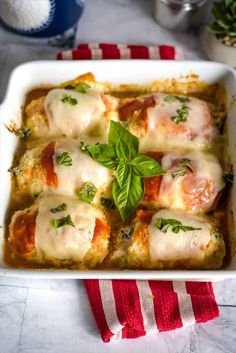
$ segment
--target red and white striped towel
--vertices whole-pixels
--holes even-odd
[[[57,57],[58,60],[86,60],[90,59],[94,60],[101,59],[154,59],[179,60],[183,59],[183,54],[181,49],[176,47],[164,45],[147,46],[141,45],[112,44],[100,43],[90,43],[78,45],[76,49],[64,51],[58,54]]]
[[[112,339],[118,339],[137,338],[148,334],[174,330],[178,328],[185,327],[195,323],[205,322],[219,316],[219,311],[215,299],[211,283],[207,282],[187,282],[157,281],[113,280],[84,280],[92,311],[104,342],[108,342]]]
[[[191,282],[153,281],[117,280],[85,280],[85,284],[92,311],[104,342],[108,342],[113,338],[136,338],[148,334],[172,330],[190,325],[196,323],[208,321],[218,316],[219,312],[215,299],[211,283]],[[183,55],[180,49],[165,45],[159,46],[143,46],[116,44],[97,44],[92,43],[79,45],[76,49],[59,53],[56,59],[63,60],[110,59],[183,59]]]

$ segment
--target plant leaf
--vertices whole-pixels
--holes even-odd
[[[122,220],[125,220],[132,212],[137,206],[143,196],[143,183],[141,178],[137,176],[130,173],[129,176],[126,181],[126,182],[121,189],[116,179],[115,182],[114,180],[112,191],[114,201],[118,209],[121,216]]]
[[[166,173],[165,172],[159,164],[158,162],[157,162],[153,159],[147,156],[142,155],[138,155],[132,160],[131,164],[133,173],[138,176],[143,177],[150,177],[158,175],[162,175]]]
[[[130,151],[130,154],[131,158],[136,157],[134,156],[138,153],[139,147],[139,142],[137,137],[133,135],[121,124],[117,122],[115,122],[111,120],[110,123],[110,127],[109,131],[108,140],[109,144],[117,145],[121,140],[121,143],[125,142],[129,147]]]
[[[130,165],[124,162],[120,162],[116,170],[117,175],[116,178],[118,183],[121,188],[130,173]]]
[[[118,165],[118,160],[115,149],[115,146],[114,146],[110,144],[99,144],[95,145],[90,145],[86,147],[86,149],[90,154],[94,160],[95,160],[107,168],[111,169],[115,169]]]

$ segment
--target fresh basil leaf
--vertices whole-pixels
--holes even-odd
[[[22,128],[21,128],[17,130],[16,129],[16,133],[15,131],[16,135],[20,137],[20,139],[25,139],[29,137],[32,132],[32,130],[30,128],[24,127]]]
[[[93,159],[107,168],[111,169],[115,169],[118,165],[119,161],[116,154],[115,146],[114,146],[110,144],[99,144],[97,145],[88,145],[86,148],[87,150],[90,154]]]
[[[111,144],[115,145],[119,143],[119,141],[124,142],[129,146],[131,159],[132,158],[134,158],[138,152],[139,148],[139,141],[137,137],[133,135],[121,124],[117,122],[111,120],[110,123],[110,127],[109,131],[108,140],[109,144]]]
[[[87,93],[87,92],[91,86],[86,83],[82,82],[77,84],[68,85],[63,88],[71,90],[76,90],[82,93]]]
[[[50,212],[55,213],[67,210],[67,205],[64,203],[62,203],[62,204],[54,208],[52,208],[51,207]]]
[[[153,159],[147,156],[141,155],[139,155],[134,158],[130,164],[131,164],[133,173],[138,176],[143,177],[150,177],[158,175],[162,175],[165,174],[165,170],[162,169],[158,162],[157,162]]]
[[[100,200],[101,205],[109,209],[115,209],[116,207],[115,208],[115,204],[113,200],[114,199],[110,199],[102,197],[101,198],[101,202]]]
[[[120,162],[116,170],[116,180],[121,188],[130,173],[130,165],[124,162]]]
[[[53,225],[54,228],[57,229],[61,227],[67,225],[71,225],[69,226],[75,227],[75,225],[74,225],[70,215],[66,215],[68,216],[59,219],[55,219],[52,221]]]
[[[154,223],[154,226],[160,230],[164,233],[166,233],[170,227],[172,232],[175,233],[179,233],[180,230],[185,231],[183,232],[194,230],[201,230],[201,228],[197,228],[189,226],[184,225],[179,221],[175,219],[171,219],[157,218]]]
[[[186,169],[179,169],[181,170],[176,170],[171,173],[171,174],[173,178],[181,176],[184,176],[186,173]]]
[[[119,140],[119,141],[116,145],[116,153],[118,158],[122,160],[122,159],[127,160],[128,160],[132,159],[131,150],[131,149],[127,143],[125,141]]]
[[[183,104],[181,108],[179,109],[177,109],[177,115],[171,117],[171,119],[173,122],[177,124],[186,122],[187,120],[187,118],[189,113],[190,107],[189,107],[184,104]]]
[[[97,188],[90,182],[85,182],[87,183],[84,183],[81,189],[78,193],[80,200],[90,203],[92,202],[97,192]]]
[[[22,168],[18,166],[14,167],[13,166],[9,168],[8,171],[8,172],[16,175],[17,174],[22,174],[23,172]]]
[[[179,102],[184,103],[188,102],[191,100],[186,96],[181,96],[173,94],[168,94],[170,95],[167,95],[164,99],[165,102],[169,102],[170,103],[174,102],[178,100]]]
[[[68,152],[63,152],[62,154],[57,157],[57,160],[60,165],[67,166],[72,166],[73,162],[72,164],[72,159],[69,154]]]
[[[124,184],[121,189],[116,179],[113,183],[113,185],[112,192],[114,201],[118,209],[121,216],[122,220],[125,220],[133,211],[137,206],[143,196],[143,184],[142,180],[139,176],[133,175],[130,173]]]
[[[73,96],[67,95],[66,95],[60,100],[64,103],[66,103],[73,106],[78,104],[78,103],[77,99],[72,97]]]

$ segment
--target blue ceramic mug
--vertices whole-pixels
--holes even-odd
[[[7,28],[16,33],[35,38],[47,38],[61,35],[77,25],[77,23],[83,12],[84,2],[83,0],[0,0],[0,18],[2,22]]]

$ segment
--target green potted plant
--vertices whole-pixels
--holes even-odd
[[[206,28],[203,33],[203,46],[205,53],[210,60],[218,61],[236,67],[236,0],[222,0],[213,3],[212,8],[212,16],[213,22],[208,26]]]

